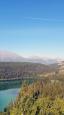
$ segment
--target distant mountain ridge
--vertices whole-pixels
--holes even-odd
[[[0,62],[13,62],[22,61],[20,60],[24,61],[24,58],[14,53],[6,51],[0,51]]]
[[[28,62],[37,63],[46,64],[50,64],[59,63],[59,65],[62,61],[63,60],[56,59],[46,58],[36,57],[38,56],[33,57],[25,58],[14,53],[6,51],[0,51],[0,62]]]

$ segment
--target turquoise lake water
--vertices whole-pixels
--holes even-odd
[[[0,112],[4,111],[5,107],[6,109],[7,107],[11,102],[15,101],[15,100],[17,96],[24,81],[25,80],[15,80],[13,81],[5,81],[7,82],[2,81],[2,83],[0,80]],[[32,83],[34,81],[32,80],[27,80],[28,83]]]
[[[0,93],[0,111],[4,111],[4,107],[5,109],[11,102],[15,100],[17,95],[18,95],[19,91],[19,88],[15,88],[13,89],[1,90]]]
[[[2,81],[2,83],[0,80],[0,112],[4,111],[5,107],[6,109],[7,107],[13,100],[14,102],[19,92],[20,86],[21,88],[22,81],[20,80],[15,80],[13,81],[4,81],[6,82]]]

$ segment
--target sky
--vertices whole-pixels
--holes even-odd
[[[48,57],[55,58],[59,57],[60,58],[64,58],[64,0],[0,0],[0,49],[1,51],[5,50],[6,51],[10,51],[18,54],[22,56],[28,57],[29,56],[33,56]]]

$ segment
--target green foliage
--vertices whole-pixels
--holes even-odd
[[[7,111],[6,115],[10,115],[8,114],[13,115],[64,115],[64,92],[63,85],[59,83],[55,83],[51,84],[53,83],[44,84],[41,82],[37,82],[32,84],[31,85],[25,84],[24,84],[16,100],[16,102],[9,106],[8,110]]]

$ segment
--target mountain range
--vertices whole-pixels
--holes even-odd
[[[61,59],[57,59],[45,58],[43,56],[43,58],[35,56],[36,57],[31,57],[27,58],[23,57],[11,52],[7,51],[0,51],[0,62],[29,62],[36,63],[47,64],[51,64],[58,63],[58,64],[62,63],[62,60]]]

